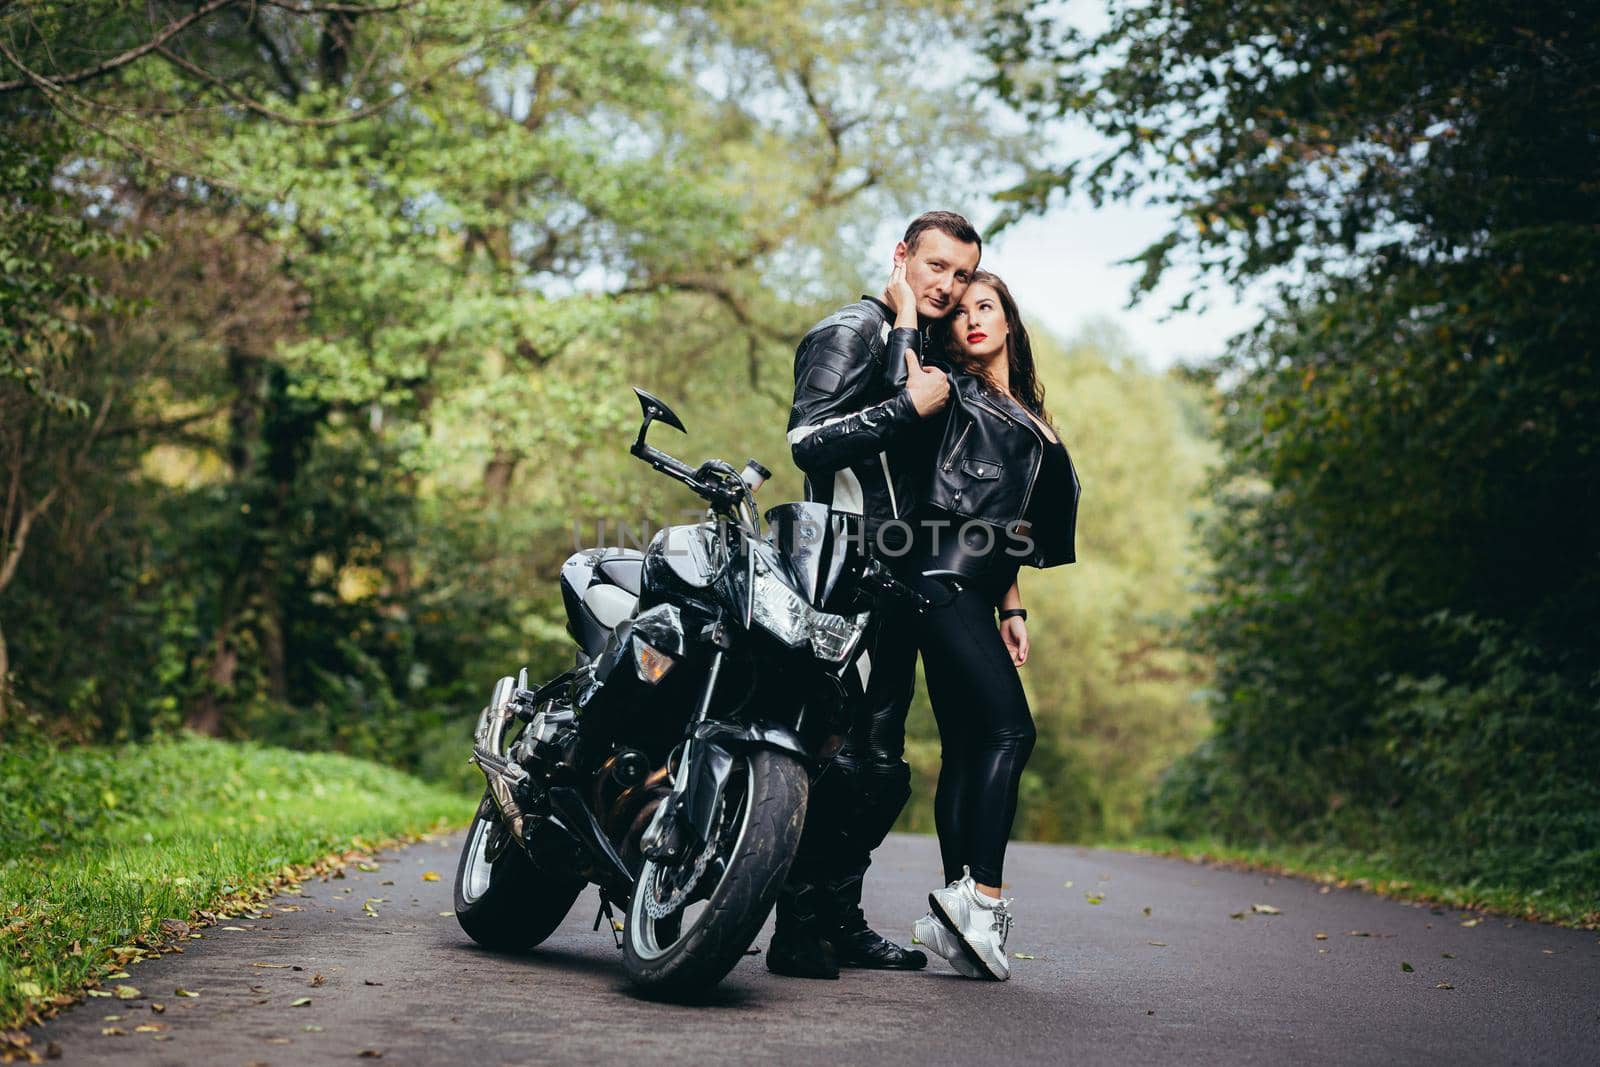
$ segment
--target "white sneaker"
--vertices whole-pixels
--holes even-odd
[[[958,973],[968,978],[984,978],[986,974],[969,961],[957,940],[931,912],[915,921],[912,934],[916,940],[939,956],[947,960]]]
[[[1012,922],[1007,899],[991,898],[979,893],[967,868],[963,877],[944,888],[931,893],[929,897],[931,912],[954,938],[968,961],[993,980],[1002,981],[1009,979],[1010,970],[1005,945]]]

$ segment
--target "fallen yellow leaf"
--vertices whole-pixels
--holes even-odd
[[[429,870],[422,873],[422,880],[426,882],[435,882],[439,881],[441,877],[439,873],[435,871]]]

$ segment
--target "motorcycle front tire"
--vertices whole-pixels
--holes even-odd
[[[455,878],[454,907],[458,923],[472,940],[494,952],[524,952],[544,942],[561,923],[587,883],[581,878],[552,874],[537,867],[527,853],[500,828],[491,804],[484,802],[466,835]],[[496,838],[501,838],[498,855],[488,856],[489,844]]]
[[[809,779],[805,768],[792,756],[762,748],[746,755],[748,791],[741,827],[720,880],[711,893],[705,912],[673,943],[664,947],[652,944],[644,908],[644,881],[651,867],[648,861],[633,895],[624,932],[624,963],[627,976],[643,993],[665,1000],[691,998],[719,982],[740,960],[769,915],[797,851],[808,799]]]

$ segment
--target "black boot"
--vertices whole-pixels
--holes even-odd
[[[823,886],[794,882],[792,878],[781,891],[777,905],[775,931],[766,951],[766,964],[769,971],[789,977],[819,979],[838,979],[839,969],[834,947],[827,935],[834,924],[830,921],[835,914],[829,905],[829,895]]]
[[[828,884],[839,919],[835,934],[832,939],[838,966],[845,968],[901,970],[921,970],[927,965],[928,959],[923,951],[904,948],[873,931],[868,925],[860,905],[864,870],[833,881]]]

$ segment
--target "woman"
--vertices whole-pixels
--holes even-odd
[[[914,925],[917,938],[967,976],[1003,980],[1010,976],[1004,944],[1011,925],[1010,902],[1001,897],[1003,857],[1016,810],[1020,776],[1035,742],[1034,726],[1017,670],[1028,659],[1029,637],[1017,577],[1021,563],[1043,568],[1072,562],[1079,483],[1069,456],[1045,410],[1027,333],[1006,284],[990,272],[978,271],[947,325],[944,346],[952,386],[926,508],[920,516],[910,568],[925,595],[947,602],[921,617],[920,646],[930,699],[940,733],[942,757],[934,810],[947,886],[930,894],[930,913]],[[954,599],[929,572],[956,572]],[[897,310],[913,305],[894,280]]]

